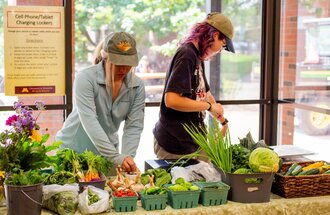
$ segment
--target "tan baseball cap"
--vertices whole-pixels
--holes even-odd
[[[111,33],[105,37],[104,42],[103,48],[108,54],[108,58],[112,63],[116,65],[120,65],[137,66],[138,64],[138,58],[135,39],[129,33],[123,32],[113,32],[115,33]]]
[[[217,12],[212,12],[208,14],[206,19],[205,22],[207,23],[218,30],[223,34],[225,35],[226,43],[226,47],[225,49],[231,52],[235,53],[234,47],[232,41],[232,39],[234,35],[234,30],[233,26],[231,22],[226,16],[221,13]]]

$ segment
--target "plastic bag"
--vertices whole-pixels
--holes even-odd
[[[110,198],[108,191],[103,190],[90,185],[83,191],[83,192],[79,194],[79,202],[78,207],[81,213],[84,214],[89,214],[100,213],[106,211],[109,207],[109,196]],[[98,201],[94,203],[89,205],[88,190],[89,190],[94,194],[96,194],[99,198],[99,200]]]
[[[203,179],[207,182],[214,182],[221,181],[221,176],[219,172],[210,164],[203,161],[199,161],[199,163],[194,165],[190,165],[186,167],[174,167],[171,169],[172,183],[175,183],[175,181],[178,177],[182,177],[187,181],[198,181]]]
[[[76,211],[78,206],[78,194],[79,188],[78,184],[68,184],[62,185],[52,184],[50,185],[44,185],[43,188],[43,207],[44,207],[61,215],[71,215],[75,214]]]

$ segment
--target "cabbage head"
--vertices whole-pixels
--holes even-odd
[[[268,148],[260,147],[258,147],[251,152],[249,159],[249,165],[252,171],[257,173],[260,172],[277,172],[279,168],[279,163],[280,159],[276,152]]]

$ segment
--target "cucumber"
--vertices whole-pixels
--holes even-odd
[[[303,167],[299,165],[297,166],[296,167],[292,172],[291,175],[293,176],[297,175],[301,172],[303,171]]]
[[[320,172],[318,168],[311,168],[313,169],[306,170],[299,173],[298,175],[308,175],[319,174],[319,172]]]
[[[293,163],[289,168],[285,174],[285,176],[287,176],[291,175],[293,170],[298,166],[298,163]]]

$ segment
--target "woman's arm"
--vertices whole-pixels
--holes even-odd
[[[214,98],[213,97],[209,91],[207,94],[207,101],[197,101],[183,96],[178,93],[172,92],[167,92],[165,95],[165,103],[166,107],[171,108],[178,111],[185,112],[196,112],[208,110],[213,116],[217,118],[222,115],[223,115],[224,111],[222,106],[220,103],[216,103]]]
[[[210,104],[204,101],[197,101],[183,96],[178,93],[172,92],[167,92],[165,95],[165,103],[166,107],[171,108],[178,111],[185,112],[198,112],[208,110],[210,106]]]
[[[126,155],[129,155],[133,157],[136,155],[136,152],[139,145],[141,133],[142,133],[144,125],[144,121],[145,99],[145,89],[144,85],[142,81],[140,81],[140,85],[135,89],[134,94],[135,94],[133,98],[134,100],[130,110],[125,120],[125,124],[123,129],[122,144],[122,153]],[[133,92],[128,92],[131,93]]]

